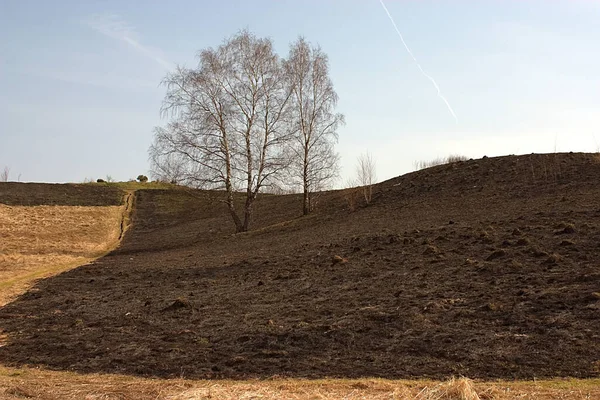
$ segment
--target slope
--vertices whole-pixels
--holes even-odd
[[[16,301],[0,310],[0,327],[10,340],[0,351],[0,362],[12,365],[30,364],[84,372],[108,372],[167,377],[234,378],[283,376],[300,377],[383,377],[390,378],[467,376],[477,378],[597,377],[600,357],[600,274],[598,270],[600,163],[593,154],[552,154],[487,158],[421,170],[376,185],[373,203],[350,212],[345,205],[346,191],[322,193],[317,211],[307,218],[298,218],[299,197],[263,195],[257,203],[255,231],[234,236],[218,193],[181,190],[137,191],[133,224],[118,250],[95,262],[44,281]]]

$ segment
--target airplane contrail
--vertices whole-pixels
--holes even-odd
[[[392,16],[388,10],[383,0],[380,0],[381,5],[387,14],[401,41],[407,51],[414,61],[421,73],[432,82],[437,91],[437,95],[441,98],[454,118],[458,125],[458,119],[455,113],[447,99],[443,95],[437,83],[434,78],[427,74],[422,67],[419,62],[410,49],[404,39],[402,34],[396,24]]]
[[[142,44],[135,29],[128,25],[120,16],[111,14],[95,14],[83,21],[85,25],[102,34],[113,39],[120,40],[126,43],[130,46],[151,59],[160,65],[166,70],[171,71],[175,68],[174,64],[164,58],[161,51],[155,48]]]

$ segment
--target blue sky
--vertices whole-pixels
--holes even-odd
[[[402,43],[378,0],[236,1],[64,1],[0,0],[0,168],[10,166],[12,180],[58,182],[77,182],[109,175],[120,181],[148,172],[147,149],[152,140],[152,127],[163,123],[159,111],[165,89],[158,85],[170,67],[179,64],[193,67],[197,50],[219,44],[240,29],[248,28],[259,36],[271,36],[280,55],[286,56],[289,44],[300,35],[321,46],[330,57],[331,75],[340,99],[338,110],[347,116],[337,148],[342,158],[342,181],[353,175],[356,158],[367,150],[375,157],[380,181],[414,170],[414,162],[454,154],[474,157],[537,152],[600,151],[600,0],[499,1],[393,0],[384,1],[405,40],[426,73],[433,77],[457,116],[456,121],[430,81],[420,71]]]

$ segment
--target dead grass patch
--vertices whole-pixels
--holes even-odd
[[[116,246],[120,234],[121,220],[125,206],[88,207],[72,206],[8,206],[0,204],[0,277],[0,305],[5,304],[13,298],[27,289],[34,280],[56,274],[86,263],[102,255]]]
[[[270,400],[283,399],[297,400],[312,399],[345,399],[352,400],[365,399],[380,400],[389,399],[406,400],[410,399],[425,400],[480,400],[537,399],[541,400],[560,399],[591,399],[600,397],[600,380],[563,380],[528,382],[478,382],[463,378],[445,381],[362,379],[355,380],[335,379],[312,380],[294,379],[253,380],[243,381],[218,380],[214,381],[174,379],[170,380],[140,378],[120,375],[94,374],[87,375],[30,368],[12,368],[0,367],[0,399],[13,400],[25,398],[75,400],[85,399],[122,400],[144,400],[148,399],[181,400],[217,399],[221,400],[254,399]]]

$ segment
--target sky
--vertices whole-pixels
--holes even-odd
[[[377,163],[377,179],[382,181],[414,170],[415,162],[455,154],[474,157],[571,151],[600,152],[600,0],[383,0],[410,52],[405,47],[379,0],[293,0],[213,1],[191,0],[151,1],[101,0],[0,0],[0,169],[9,166],[11,180],[47,182],[77,182],[109,176],[116,180],[127,180],[149,172],[147,149],[153,140],[153,127],[168,123],[159,113],[165,90],[160,80],[177,65],[195,67],[197,51],[221,44],[224,39],[245,28],[259,36],[272,38],[278,53],[285,58],[290,44],[300,36],[319,46],[329,55],[331,77],[339,97],[338,110],[346,116],[346,125],[340,128],[337,150],[341,157],[341,176],[338,186],[355,175],[356,158],[368,151]]]

